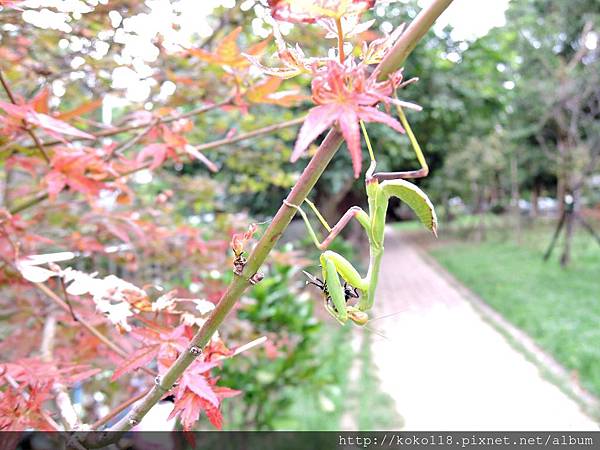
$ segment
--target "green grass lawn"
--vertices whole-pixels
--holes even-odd
[[[552,230],[549,225],[537,225],[524,231],[520,245],[503,230],[501,238],[499,232],[488,232],[488,240],[482,243],[449,241],[431,251],[432,255],[458,279],[471,289],[512,323],[529,334],[539,345],[550,353],[567,368],[577,373],[583,386],[600,397],[600,246],[582,230],[577,231],[573,252],[573,262],[569,268],[563,269],[557,264],[561,247],[556,248],[552,259],[547,262],[542,262],[542,256],[551,236]]]
[[[343,424],[345,415],[350,416],[350,424],[360,430],[400,429],[404,423],[396,411],[393,400],[385,393],[381,391],[370,348],[371,338],[368,332],[361,336],[361,349],[356,353],[351,344],[353,338],[352,333],[359,333],[358,328],[349,326],[341,327],[336,324],[328,324],[324,327],[322,339],[320,340],[322,363],[319,370],[326,372],[331,382],[318,391],[309,391],[301,386],[293,388],[292,406],[288,414],[281,417],[274,429],[309,431],[332,431],[339,430]],[[354,364],[358,364],[359,375],[357,380],[350,381],[350,372]]]

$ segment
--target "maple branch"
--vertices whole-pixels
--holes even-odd
[[[123,402],[116,407],[103,417],[98,420],[91,425],[91,430],[96,430],[108,422],[130,406],[134,403],[140,400],[148,394],[151,388],[147,388],[147,389],[135,396]]]
[[[131,356],[121,348],[111,341],[86,320],[78,316],[75,316],[76,320],[81,326],[98,339],[112,351],[124,359],[127,359]],[[41,283],[31,283],[43,292],[60,307],[69,314],[73,313],[66,302],[45,285]],[[156,376],[155,372],[145,367],[139,368],[151,376]]]
[[[296,210],[283,203],[275,217],[252,252],[241,276],[236,276],[205,323],[192,339],[187,350],[181,353],[176,361],[161,378],[144,399],[139,403],[123,418],[110,429],[111,433],[95,433],[86,444],[92,447],[103,446],[117,438],[120,434],[115,432],[126,432],[141,421],[148,411],[163,397],[165,392],[171,389],[183,372],[195,359],[198,355],[198,349],[204,348],[222,322],[246,289],[251,285],[249,280],[258,270],[294,216]],[[337,130],[331,130],[311,160],[287,198],[287,202],[291,204],[300,204],[306,197],[315,184],[338,149],[342,142],[342,134]]]
[[[39,139],[33,130],[29,126],[29,125],[24,118],[21,121],[25,130],[30,136],[46,162],[46,163],[50,163],[50,159],[46,151],[43,143]],[[17,105],[16,99],[13,94],[6,80],[3,75],[2,71],[0,69],[0,83],[2,84],[3,88],[12,104]]]
[[[145,398],[135,405],[127,415],[105,432],[92,434],[86,441],[87,446],[98,448],[116,440],[124,433],[140,422],[147,413],[177,381],[182,374],[201,352],[247,288],[252,285],[250,280],[264,262],[291,221],[297,210],[288,204],[299,205],[304,201],[341,145],[343,138],[339,130],[335,127],[328,134],[281,206],[265,232],[249,256],[241,276],[235,276],[208,319],[191,340],[186,351],[182,352],[174,363],[155,384]],[[409,35],[397,43],[377,69],[384,78],[392,72],[400,68],[409,54],[437,18],[453,0],[435,0],[418,15],[402,36]]]
[[[69,139],[68,142],[85,141],[95,141],[99,139],[114,136],[120,134],[145,128],[153,124],[152,120],[151,122],[140,123],[133,125],[128,125],[99,131],[93,134],[93,138],[75,137]],[[199,115],[224,106],[230,103],[233,97],[229,97],[220,102],[200,107],[190,111],[171,116],[156,119],[156,125],[170,123],[179,120]],[[58,140],[50,140],[42,143],[46,146],[52,146],[60,144],[64,144],[64,141]]]
[[[80,427],[80,422],[72,402],[68,394],[65,385],[57,382],[52,387],[52,391],[55,396],[54,400],[64,427],[67,431]],[[50,313],[46,318],[44,325],[40,350],[41,357],[42,361],[49,363],[53,361],[53,352],[56,333],[57,321],[54,313]]]
[[[9,210],[10,214],[16,214],[45,200],[49,197],[48,192],[41,191],[43,192],[39,192],[31,198],[22,202]]]
[[[304,120],[305,116],[304,116],[268,126],[262,128],[237,135],[230,138],[221,139],[195,146],[196,150],[200,151],[204,151],[226,145],[232,144],[241,141],[268,134],[283,129],[301,124]],[[19,213],[49,198],[49,194],[43,191],[15,206],[8,211],[12,214]],[[119,174],[118,176],[104,181],[111,182],[123,177],[128,176],[145,169],[151,167],[151,162],[149,162],[129,171]],[[148,130],[145,130],[134,137],[132,145],[138,142]],[[125,145],[130,148],[129,144],[126,144],[119,150],[122,151]]]
[[[228,138],[213,141],[195,146],[196,150],[200,151],[204,151],[226,145],[232,144],[244,140],[267,134],[290,127],[302,124],[306,116],[297,118],[271,125],[255,130],[244,133]]]

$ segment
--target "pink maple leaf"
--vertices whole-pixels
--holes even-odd
[[[295,162],[315,139],[328,128],[337,123],[347,143],[352,160],[354,172],[356,179],[360,174],[362,162],[359,121],[384,123],[399,132],[404,133],[402,125],[393,117],[377,109],[374,105],[381,101],[388,103],[398,103],[403,106],[419,110],[419,106],[409,103],[395,100],[390,97],[394,89],[400,85],[402,78],[399,70],[386,81],[377,81],[377,72],[367,76],[366,66],[361,64],[355,66],[350,59],[346,65],[333,60],[329,60],[325,69],[316,72],[312,82],[312,99],[318,106],[311,109],[300,131],[290,161]]]
[[[62,140],[62,135],[67,135],[87,139],[94,139],[94,136],[78,129],[61,120],[59,120],[46,114],[36,111],[35,104],[30,104],[16,105],[0,101],[0,107],[10,118],[23,120],[32,125],[38,126],[52,136]]]
[[[241,393],[240,391],[216,385],[217,380],[209,377],[208,372],[218,363],[214,362],[197,362],[185,372],[175,398],[175,403],[174,408],[168,419],[178,416],[185,431],[191,430],[196,421],[199,419],[201,413],[205,412],[208,419],[218,429],[222,429],[222,416],[220,410],[220,404],[223,399],[232,397]]]

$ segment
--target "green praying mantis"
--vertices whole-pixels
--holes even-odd
[[[342,326],[349,320],[362,327],[370,320],[367,313],[373,306],[384,249],[385,220],[390,198],[397,197],[411,208],[423,224],[436,235],[437,217],[433,206],[426,194],[420,188],[404,179],[414,179],[427,176],[429,170],[421,149],[401,108],[397,106],[398,115],[420,164],[420,169],[411,171],[391,172],[375,172],[376,162],[371,144],[363,122],[361,127],[368,148],[371,162],[365,177],[369,213],[356,206],[350,208],[332,229],[310,200],[305,200],[329,234],[321,243],[306,214],[300,206],[284,201],[286,205],[296,209],[301,215],[307,227],[308,232],[318,249],[325,250],[320,257],[323,281],[305,272],[309,279],[309,284],[314,284],[323,291],[325,308]],[[367,275],[363,278],[347,259],[335,252],[326,250],[340,232],[354,217],[367,233],[370,250],[369,265]],[[349,304],[350,300],[358,298],[358,303],[354,305]],[[345,281],[343,286],[340,280],[340,276]],[[362,293],[360,297],[358,290]]]

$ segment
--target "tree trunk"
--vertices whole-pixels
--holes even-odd
[[[444,215],[446,224],[449,224],[452,220],[453,218],[450,210],[450,206],[449,195],[447,191],[448,190],[444,190],[442,201],[444,208]]]
[[[564,202],[566,194],[566,181],[563,173],[559,170],[557,181],[557,185],[556,198],[558,205],[558,216],[561,217],[565,212],[565,204]]]
[[[560,261],[561,266],[565,267],[571,262],[572,245],[575,223],[575,218],[579,201],[579,192],[575,190],[572,194],[572,203],[564,206],[566,206],[566,225],[564,245]]]
[[[330,225],[330,226],[334,226],[340,218],[340,212],[339,210],[340,204],[352,189],[354,178],[349,177],[339,191],[331,196],[327,198],[327,200],[319,209],[321,213]]]
[[[511,208],[514,221],[515,231],[517,243],[521,243],[521,226],[519,206],[519,200],[520,196],[518,178],[518,162],[516,157],[513,153],[510,160],[511,172]]]
[[[561,256],[560,263],[562,267],[566,267],[570,263],[571,257],[571,249],[573,233],[574,223],[574,216],[572,212],[566,212],[566,222],[565,239],[564,243],[563,252]]]
[[[540,193],[540,184],[536,182],[533,187],[533,189],[531,195],[531,205],[530,216],[535,219],[538,215],[538,201]]]
[[[476,237],[476,241],[480,242],[485,240],[486,236],[485,222],[484,217],[485,209],[484,205],[486,196],[485,187],[477,186],[477,206],[476,210],[478,217],[478,221]]]

